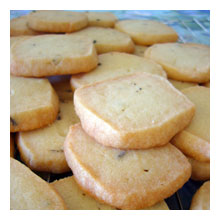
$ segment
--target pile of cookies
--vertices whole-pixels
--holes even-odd
[[[148,20],[118,20],[113,14],[105,12],[39,11],[34,11],[28,15],[11,20],[10,73],[10,119],[11,193],[10,197],[11,209],[122,209],[169,209],[164,200],[180,189],[190,179],[206,181],[210,179],[210,53],[209,46],[192,43],[177,43],[178,35],[174,29],[160,22]],[[191,209],[209,209],[209,182],[206,182],[196,194],[192,202]],[[48,183],[34,172],[46,172],[56,174],[61,174],[72,171],[72,176]],[[19,154],[20,161],[14,158],[15,146]]]

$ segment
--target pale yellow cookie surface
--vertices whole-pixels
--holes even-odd
[[[89,11],[91,12],[86,12],[86,14],[88,18],[88,25],[91,26],[110,27],[114,27],[115,22],[117,21],[117,17],[112,13],[108,12],[97,12]]]
[[[71,86],[74,90],[74,88],[78,88],[86,85],[91,84],[102,81],[115,78],[121,76],[130,75],[136,72],[146,72],[159,75],[166,78],[166,74],[162,67],[151,60],[136,56],[131,54],[115,52],[111,52],[111,53],[102,54],[98,56],[99,62],[97,68],[89,72],[90,73],[76,75],[71,77]]]
[[[195,160],[191,158],[188,158],[189,162],[191,163],[192,169],[192,174],[191,178],[194,180],[199,181],[209,180],[210,178],[210,162],[202,162]]]
[[[51,184],[63,198],[69,210],[113,210],[116,209],[112,207],[98,202],[83,191],[80,188],[72,176],[70,177],[69,177],[52,182]]]
[[[36,35],[40,34],[40,33],[29,28],[27,25],[28,16],[26,15],[24,16],[23,16],[16,18],[10,20],[10,36],[14,36],[27,35]]]
[[[77,74],[75,73],[87,72],[95,68],[98,62],[96,51],[92,41],[88,38],[79,37],[71,35],[52,35],[44,35],[36,36],[24,39],[15,44],[11,48],[11,58],[10,62],[11,72],[12,75],[38,77],[56,75]]]
[[[194,44],[172,43],[165,43],[163,44],[158,44],[154,45],[147,49],[145,53],[145,57],[153,60],[161,65],[167,73],[169,78],[176,80],[188,82],[204,83],[210,80],[210,51],[209,47],[201,44]]]
[[[210,89],[206,87],[202,86],[195,86],[181,90],[181,92],[187,96],[195,105],[196,109],[195,115],[192,120],[190,124],[184,130],[178,134],[172,139],[172,143],[182,151],[186,155],[196,160],[203,162],[210,162]]]
[[[94,84],[77,89],[74,94],[74,101],[76,112],[81,121],[83,129],[98,142],[106,146],[110,146],[123,149],[132,149],[147,148],[164,145],[169,142],[172,137],[188,125],[194,114],[195,109],[193,103],[177,90],[164,78],[156,75],[144,73],[141,73],[113,79]]]
[[[134,50],[134,45],[129,35],[126,34],[111,28],[95,27],[89,27],[75,33],[73,33],[73,35],[78,36],[84,36],[90,38],[93,42],[96,48],[98,54],[110,52],[115,51],[121,52],[132,53]]]
[[[10,39],[10,46],[11,48],[14,44],[15,43],[21,40],[29,38],[29,36],[11,36]]]
[[[125,33],[129,34],[135,43],[141,45],[151,45],[156,43],[175,42],[178,40],[178,36],[174,29],[160,22],[152,20],[137,20],[133,19],[135,20],[124,20],[116,22],[115,27],[116,29]]]
[[[210,181],[208,181],[204,183],[195,194],[193,197],[190,208],[192,210],[210,210]]]
[[[78,12],[69,11],[51,10],[44,10],[40,11],[32,12],[28,17],[28,26],[34,30],[39,31],[48,32],[52,32],[56,33],[61,32],[61,33],[66,32],[73,32],[81,29],[87,26],[88,24],[88,19],[86,15],[82,13]]]
[[[18,132],[17,143],[18,149],[22,160],[33,170],[40,171],[55,173],[63,173],[69,171],[69,168],[66,162],[63,151],[63,144],[66,136],[68,132],[69,126],[79,122],[79,120],[75,113],[73,103],[72,101],[65,101],[63,104],[61,101],[60,106],[59,113],[55,122],[46,127],[32,131],[26,132]]]
[[[47,79],[38,79],[18,77],[11,76],[10,79],[10,131],[12,132],[33,130],[47,125],[51,123],[56,119],[58,112],[59,106],[59,102],[58,97],[51,85]]]
[[[190,87],[199,85],[196,83],[185,82],[169,79],[168,78],[169,82],[171,82],[173,86],[179,90],[180,90]]]
[[[165,146],[146,150],[134,150],[124,151],[100,145],[83,131],[80,124],[71,127],[64,143],[64,150],[67,161],[74,174],[74,177],[82,189],[88,194],[100,201],[121,209],[140,209],[149,207],[168,197],[178,190],[189,178],[191,174],[191,167],[186,157],[176,148],[169,143]]]
[[[73,210],[113,210],[117,209],[108,205],[97,202],[97,201],[88,195],[80,189],[73,176],[72,176],[70,177],[69,177],[52,182],[51,184],[58,192],[62,197],[64,200],[66,204],[68,209]],[[148,208],[145,209],[147,210],[169,210],[169,209],[165,201],[161,201],[155,205]]]
[[[10,210],[47,210],[54,209],[52,210],[61,209],[66,209],[66,206],[63,200],[57,192],[53,189],[51,185],[32,172],[31,170],[24,165],[18,161],[10,157]]]

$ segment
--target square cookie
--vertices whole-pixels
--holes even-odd
[[[112,207],[108,205],[101,203],[97,201],[93,198],[80,189],[74,178],[74,176],[72,176],[52,182],[51,184],[58,192],[62,197],[67,205],[68,209],[73,210],[116,210],[117,208]],[[156,205],[146,208],[146,210],[169,210],[169,209],[165,201],[161,201],[156,204]]]
[[[145,52],[145,57],[153,60],[162,66],[167,73],[168,77],[172,79],[186,82],[203,83],[210,81],[210,50],[209,46],[200,44],[184,43],[165,43],[163,44],[156,44],[148,48]]]
[[[181,90],[182,93],[188,97],[188,99],[192,101],[195,105],[196,110],[195,115],[190,124],[184,130],[179,133],[173,138],[171,142],[177,147],[186,155],[198,161],[203,162],[210,162],[210,88],[202,86],[195,86]]]
[[[32,130],[34,131],[20,132],[17,135],[17,140],[16,140],[21,159],[25,164],[33,170],[37,171],[55,173],[61,173],[68,172],[69,168],[66,162],[63,151],[63,144],[66,136],[68,132],[69,126],[79,122],[79,120],[75,113],[73,104],[73,100],[66,100],[60,103],[59,113],[55,121],[51,124],[43,128]]]
[[[35,11],[29,14],[28,16],[28,20],[27,22],[29,27],[34,30],[43,32],[62,33],[68,32],[67,33],[76,31],[81,29],[87,26],[88,24],[88,20],[87,16],[83,13],[70,11],[54,10],[38,10],[40,11]]]
[[[87,72],[93,69],[97,66],[98,60],[95,47],[91,39],[87,38],[79,37],[72,35],[58,35],[53,34],[49,35],[44,35],[34,36],[20,40],[14,43],[10,53],[11,57],[10,64],[10,70],[12,75],[31,77],[38,77],[56,75],[61,75],[74,74],[78,73]]]
[[[74,177],[79,185],[86,193],[99,201],[121,209],[143,209],[152,206],[170,196],[180,188],[189,178],[191,174],[191,166],[185,156],[176,148],[170,144],[160,147],[144,150],[127,150],[123,151],[118,149],[102,146],[84,132],[80,124],[76,124],[75,126],[71,126],[64,144],[64,151],[68,164],[74,173]]]
[[[57,95],[50,83],[47,79],[40,79],[17,77],[11,76],[10,79],[10,131],[12,132],[23,131],[27,131],[43,127],[55,121],[58,113],[59,107],[59,100]]]
[[[115,51],[128,53],[132,53],[134,50],[134,44],[130,36],[117,30],[111,28],[95,27],[89,27],[75,33],[72,34],[76,36],[81,36],[90,38],[93,42],[96,48],[98,54],[100,54]]]
[[[102,54],[98,56],[99,62],[97,68],[85,74],[81,74],[75,75],[71,77],[71,86],[73,90],[80,87],[102,81],[119,77],[133,74],[135,72],[145,72],[159,75],[165,78],[167,77],[166,73],[160,65],[148,59],[131,54],[116,52],[111,52],[109,53]]]
[[[55,210],[57,209],[61,210],[66,209],[66,205],[61,197],[54,189],[51,185],[42,179],[34,173],[22,163],[10,157],[10,209],[13,210]]]
[[[177,90],[164,78],[156,75],[144,73],[139,73],[100,82],[83,87],[76,90],[74,96],[74,101],[76,112],[80,119],[83,129],[98,142],[106,146],[110,146],[123,149],[141,149],[164,145],[169,142],[172,137],[187,126],[192,119],[195,109],[194,104],[181,93]]]
[[[151,45],[157,43],[174,42],[178,40],[178,36],[175,30],[167,25],[163,23],[153,20],[138,20],[132,19],[134,20],[123,20],[116,22],[115,27],[117,30],[121,31],[130,35],[133,40],[136,44],[143,45],[148,46],[146,45]]]

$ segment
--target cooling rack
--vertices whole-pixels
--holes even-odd
[[[160,21],[174,28],[179,36],[179,40],[177,41],[184,43],[188,42],[199,43],[203,44],[210,45],[210,11],[208,10],[169,10],[116,10],[114,11],[110,10],[110,12],[114,13],[119,20],[132,19],[151,19],[155,20]],[[173,195],[165,200],[167,204],[171,210],[188,210],[191,203],[192,197],[197,190],[203,183],[203,181],[194,181],[190,179],[184,186]],[[63,174],[55,174],[40,172],[34,172],[40,176],[48,182],[52,182],[58,179],[73,175],[71,172]],[[28,14],[32,10],[10,10],[10,19],[17,17]],[[16,152],[16,159],[20,160],[19,152]]]

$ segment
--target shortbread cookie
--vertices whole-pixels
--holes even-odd
[[[144,57],[144,54],[147,48],[146,46],[136,45],[135,44],[135,49],[133,54],[141,57]]]
[[[81,36],[90,38],[93,42],[96,48],[98,54],[100,54],[114,51],[130,53],[133,53],[134,49],[134,44],[129,35],[126,34],[111,28],[95,27],[89,27],[75,33],[72,34],[76,36]]]
[[[87,16],[83,13],[70,11],[50,10],[44,10],[40,11],[37,11],[30,14],[29,13],[28,20],[28,26],[33,30],[46,32],[61,33],[65,32],[68,33],[73,32],[81,29],[87,26],[88,24],[88,20]]]
[[[91,26],[110,27],[114,27],[115,22],[117,21],[117,17],[112,13],[108,12],[100,12],[88,11],[90,12],[86,12],[86,14],[88,18],[88,25]]]
[[[146,150],[132,150],[124,151],[100,145],[92,138],[84,132],[80,124],[76,124],[75,126],[71,126],[68,134],[64,143],[64,151],[68,164],[72,170],[76,181],[85,192],[99,201],[121,209],[141,209],[149,207],[170,196],[180,188],[189,178],[191,174],[191,167],[186,157],[176,148],[170,144],[164,146]]]
[[[93,42],[88,38],[79,37],[72,35],[54,35],[43,35],[31,37],[27,39],[20,41],[11,48],[11,74],[15,75],[24,76],[32,76],[36,77],[56,75],[69,74],[74,74],[82,72],[87,72],[91,70],[97,66],[98,60],[95,48]]]
[[[27,20],[28,16],[26,15],[24,16],[23,16],[10,20],[10,36],[14,36],[27,35],[37,35],[42,34],[38,32],[31,29],[27,26]]]
[[[199,85],[197,83],[185,82],[175,80],[169,79],[169,82],[171,82],[173,86],[179,90],[180,90],[190,87]]]
[[[202,162],[195,160],[191,158],[188,158],[189,162],[191,163],[192,169],[192,174],[191,178],[194,180],[202,181],[207,180],[211,179],[210,178],[210,162]]]
[[[65,102],[65,100],[73,100],[73,92],[70,85],[70,76],[69,78],[59,81],[57,81],[53,83],[52,84],[52,85],[56,92],[59,97],[60,101],[61,102]]]
[[[149,58],[160,64],[164,68],[167,73],[169,78],[176,80],[188,82],[204,83],[210,80],[210,51],[209,47],[201,44],[194,44],[172,43],[168,43],[164,44],[157,44],[152,46],[146,50],[145,55],[146,58]]]
[[[80,189],[73,176],[55,181],[51,183],[51,184],[58,192],[62,197],[64,200],[66,204],[68,209],[73,210],[115,210],[116,208],[98,202],[83,191]],[[145,209],[156,210],[169,210],[169,209],[165,201],[161,201],[155,205]]]
[[[210,158],[210,89],[206,87],[200,86],[196,86],[181,90],[181,92],[187,96],[196,106],[196,110],[195,115],[192,120],[188,127],[174,137],[171,142],[177,147],[186,155],[196,160],[203,162],[209,162]]]
[[[68,132],[69,126],[79,122],[79,120],[75,113],[72,101],[65,101],[65,103],[60,103],[60,108],[59,113],[55,122],[49,126],[39,129],[33,131],[25,132],[19,132],[17,139],[17,144],[18,148],[21,158],[32,170],[49,172],[54,173],[63,173],[69,171],[69,168],[66,162],[63,151],[63,144],[66,136]]]
[[[18,161],[10,157],[10,210],[39,210],[44,209],[42,210],[59,209],[66,209],[66,206],[63,200],[57,192],[53,188],[50,184],[45,181],[35,174],[28,168],[24,165]]]
[[[210,181],[208,181],[204,183],[195,194],[193,197],[190,208],[192,210],[210,210]]]
[[[172,137],[187,126],[190,122],[194,114],[195,109],[194,104],[187,99],[182,93],[177,90],[164,78],[156,75],[145,73],[141,73],[133,75],[126,76],[94,84],[77,89],[74,94],[74,102],[76,111],[81,121],[83,129],[98,142],[106,146],[110,146],[123,149],[143,149],[163,145],[169,142]]]
[[[14,157],[15,151],[14,140],[14,136],[11,132],[10,135],[10,157]]]
[[[116,29],[125,33],[129,34],[135,43],[141,45],[151,45],[156,43],[175,42],[178,40],[178,36],[175,30],[167,25],[157,21],[151,20],[124,20],[116,22],[115,27]]]
[[[130,54],[116,52],[113,52],[104,54],[98,56],[99,61],[98,65],[96,69],[86,74],[82,74],[76,75],[71,77],[71,85],[72,89],[81,87],[86,85],[91,84],[109,79],[111,79],[122,76],[129,75],[130,75],[137,72],[146,72],[159,75],[166,78],[166,74],[164,70],[163,70],[161,66],[150,60]]]
[[[35,79],[31,78],[15,77],[11,76],[10,79],[10,131],[12,132],[33,130],[34,129],[40,128],[49,124],[53,122],[56,118],[58,113],[59,107],[59,100],[57,95],[51,85],[47,79]]]

